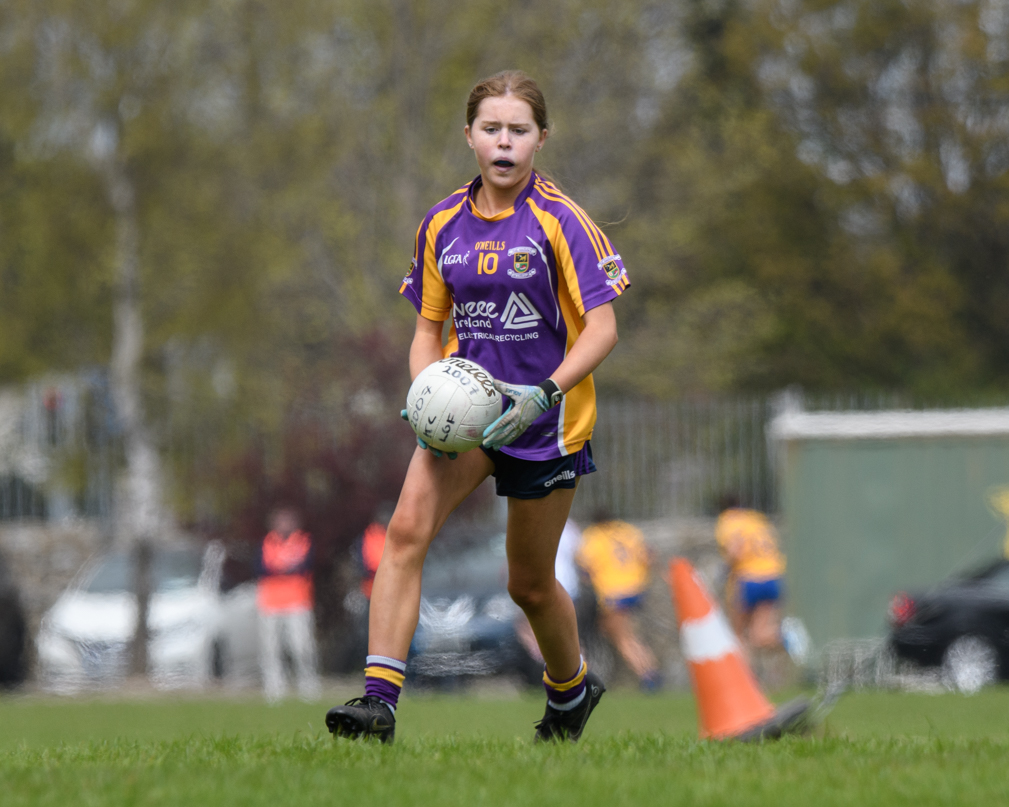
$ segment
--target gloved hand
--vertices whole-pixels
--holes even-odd
[[[440,457],[446,454],[451,461],[457,458],[458,454],[457,452],[443,452],[440,450],[430,447],[421,437],[417,436],[418,445],[423,449],[431,451],[436,457]],[[401,412],[401,418],[408,422],[409,420],[408,410],[404,409]]]
[[[512,385],[496,380],[493,386],[502,394],[511,399],[511,404],[507,410],[484,431],[483,446],[496,450],[513,442],[541,415],[552,407],[544,390],[539,386]]]

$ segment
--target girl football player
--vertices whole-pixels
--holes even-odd
[[[630,285],[621,258],[587,214],[533,168],[534,157],[548,141],[546,103],[535,82],[520,71],[504,71],[478,83],[469,94],[465,135],[481,174],[430,210],[418,229],[413,262],[400,290],[418,312],[409,359],[411,378],[432,362],[451,355],[471,359],[488,370],[511,405],[485,432],[482,449],[445,457],[419,440],[388,528],[384,553],[375,577],[370,612],[365,695],[327,712],[327,726],[336,736],[394,739],[396,706],[405,675],[407,654],[419,617],[422,569],[429,545],[452,511],[489,476],[495,476],[497,494],[508,498],[507,535],[508,591],[529,620],[545,661],[546,715],[537,725],[536,740],[578,739],[605,688],[581,657],[575,613],[571,600],[554,575],[555,555],[580,476],[595,471],[589,441],[597,414],[592,373],[618,342],[612,301]]]

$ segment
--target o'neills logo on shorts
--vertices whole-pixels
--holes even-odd
[[[577,475],[572,470],[565,470],[560,473],[551,479],[544,483],[544,486],[548,488],[561,481],[565,481],[575,479]]]

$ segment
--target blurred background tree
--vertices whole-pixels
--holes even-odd
[[[540,162],[608,231],[629,266],[634,287],[619,303],[622,342],[597,375],[601,391],[663,398],[778,389],[793,382],[820,391],[875,387],[936,399],[1005,389],[1009,340],[1007,81],[1009,10],[1001,0],[955,3],[686,0],[675,4],[605,0],[457,4],[442,0],[295,0],[279,5],[250,0],[213,4],[2,0],[0,63],[0,383],[18,382],[47,371],[116,364],[124,288],[133,288],[142,337],[134,381],[148,438],[167,468],[166,494],[178,519],[207,533],[257,537],[270,498],[295,499],[332,552],[343,551],[364,526],[378,500],[395,496],[412,440],[395,416],[408,382],[406,355],[414,312],[396,296],[425,209],[477,173],[462,137],[466,94],[477,78],[517,65],[538,78],[550,104],[553,137]],[[123,284],[124,221],[135,228],[135,284]]]

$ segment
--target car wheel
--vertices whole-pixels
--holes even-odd
[[[948,687],[965,694],[975,694],[983,687],[995,682],[998,674],[998,656],[995,648],[986,638],[972,635],[966,635],[955,639],[945,651],[943,663],[943,678]]]

